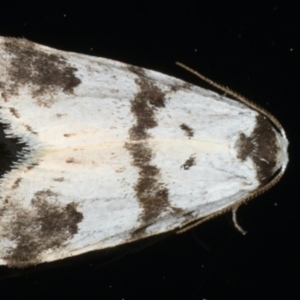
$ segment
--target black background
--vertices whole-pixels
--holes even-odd
[[[39,1],[5,2],[0,11],[0,35],[26,38],[38,43],[65,50],[105,57],[156,70],[203,86],[202,82],[175,65],[176,60],[186,63],[215,81],[230,87],[269,110],[281,121],[290,142],[290,162],[285,175],[280,183],[271,190],[240,208],[238,214],[239,222],[248,233],[244,237],[231,226],[230,216],[221,216],[185,234],[170,236],[157,243],[142,250],[133,252],[115,261],[105,264],[96,257],[84,256],[61,265],[51,265],[44,269],[32,268],[19,272],[0,267],[0,299],[32,299],[165,299],[299,299],[299,217],[299,114],[300,32],[298,10],[286,1],[282,3],[273,1],[257,3],[245,2],[239,4],[227,2],[177,1],[124,1],[73,1],[47,2]]]

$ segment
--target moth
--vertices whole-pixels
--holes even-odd
[[[153,71],[108,59],[61,51],[39,45],[24,39],[1,37],[0,42],[0,102],[1,145],[0,210],[0,264],[12,267],[21,267],[58,260],[90,251],[113,247],[169,231],[183,229],[198,221],[203,221],[228,210],[235,210],[240,204],[272,187],[282,177],[288,162],[288,143],[284,130],[275,117],[253,103],[225,88],[226,95],[232,96],[235,100],[166,75]]]

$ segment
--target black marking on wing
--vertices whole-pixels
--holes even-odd
[[[247,137],[244,133],[240,133],[240,137],[236,144],[237,149],[238,153],[238,158],[244,161],[249,157],[252,159],[256,167],[257,173],[257,178],[261,185],[263,185],[270,181],[275,172],[276,163],[277,155],[280,150],[277,144],[276,134],[270,121],[265,117],[259,114],[256,118],[256,125],[251,135]]]
[[[196,165],[196,157],[193,155],[191,155],[185,162],[181,167],[185,170],[187,170],[191,168],[192,166]]]
[[[6,261],[8,266],[24,267],[28,265],[40,263],[39,255],[48,250],[58,248],[63,245],[77,233],[78,229],[78,223],[83,220],[83,215],[76,210],[76,204],[72,202],[63,207],[59,202],[59,195],[49,190],[44,190],[35,193],[31,203],[32,209],[25,209],[19,205],[14,204],[13,199],[6,199],[5,204],[0,211],[0,216],[4,225],[7,217],[9,221],[7,228],[3,226],[7,231],[6,235],[3,231],[2,237],[15,242],[17,246],[12,246],[5,256],[1,257]]]
[[[54,93],[57,89],[66,93],[73,93],[74,88],[78,86],[82,81],[75,75],[77,69],[71,66],[64,57],[51,53],[52,54],[39,50],[38,45],[24,39],[15,39],[11,38],[5,40],[4,46],[9,58],[7,67],[9,76],[9,81],[1,84],[6,88],[2,92],[3,95],[18,95],[20,86],[26,86],[31,89],[32,98],[42,95]]]
[[[12,114],[17,118],[20,118],[20,115],[16,109],[11,107],[10,109],[9,109]]]
[[[194,130],[192,128],[185,124],[181,124],[180,127],[185,133],[189,138],[193,137],[194,133]]]
[[[147,140],[150,136],[148,129],[158,126],[155,116],[157,110],[165,108],[165,93],[160,89],[150,80],[146,78],[144,69],[134,67],[130,67],[129,70],[140,76],[136,79],[136,83],[139,87],[139,91],[131,102],[131,111],[134,115],[136,119],[136,123],[129,129],[130,142],[125,143],[125,147],[131,155],[133,160],[132,164],[139,169],[139,177],[134,187],[135,193],[138,200],[143,209],[142,214],[138,217],[141,224],[138,229],[132,233],[135,238],[143,234],[147,227],[154,223],[161,213],[168,209],[174,211],[177,209],[172,207],[169,202],[169,192],[167,187],[161,179],[160,169],[151,162],[155,154],[152,150]]]
[[[14,184],[12,185],[11,189],[17,189],[19,186],[22,180],[23,179],[19,177],[19,178],[15,180]]]
[[[140,222],[147,224],[151,224],[160,214],[163,210],[169,207],[168,196],[168,189],[160,179],[160,170],[155,166],[151,164],[152,154],[152,150],[143,143],[126,143],[125,147],[130,153],[133,159],[133,165],[139,168],[139,177],[137,182],[134,187],[136,195],[139,201],[143,208],[143,213],[140,217]]]

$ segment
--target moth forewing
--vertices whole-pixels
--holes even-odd
[[[183,227],[189,223],[216,215],[265,190],[279,180],[288,162],[287,153],[288,142],[283,129],[275,118],[253,104],[242,100],[237,101],[160,73],[107,59],[60,51],[33,43],[26,40],[2,37],[0,41],[0,121],[2,125],[3,152],[7,157],[3,165],[0,186],[0,264],[19,267],[56,260],[94,250],[104,249]]]

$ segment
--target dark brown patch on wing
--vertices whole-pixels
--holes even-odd
[[[272,125],[269,120],[261,115],[256,116],[257,121],[256,126],[250,136],[248,137],[243,133],[240,134],[240,138],[237,142],[236,145],[238,152],[238,158],[243,161],[250,157],[253,161],[256,166],[257,172],[257,178],[261,185],[269,181],[274,174],[275,170],[277,155],[279,150],[277,143],[276,134],[274,130]]]
[[[194,155],[191,155],[185,162],[181,167],[185,170],[188,170],[189,169],[196,164],[196,159]]]
[[[9,224],[8,232],[6,237],[15,242],[17,246],[12,248],[4,258],[7,262],[8,266],[22,267],[41,262],[39,255],[46,250],[59,248],[66,242],[78,231],[78,223],[82,221],[83,217],[82,213],[76,211],[76,203],[70,203],[64,206],[59,203],[59,195],[49,190],[45,190],[37,192],[31,201],[32,209],[28,210],[21,207],[14,207],[11,203],[11,207],[7,206],[4,210],[4,214],[9,213],[14,215],[14,221]]]
[[[75,159],[71,157],[67,159],[66,162],[67,163],[74,163],[75,161]]]
[[[67,60],[63,57],[52,53],[50,54],[40,50],[37,45],[29,41],[17,39],[6,39],[4,45],[6,50],[10,57],[10,65],[8,69],[8,73],[10,77],[11,84],[8,88],[6,85],[6,91],[8,91],[12,94],[18,94],[18,88],[22,85],[29,85],[32,89],[32,96],[34,97],[48,93],[51,93],[58,89],[63,91],[65,93],[72,93],[75,87],[81,83],[80,79],[76,77],[75,73],[77,69],[68,64]]]
[[[40,165],[37,163],[32,163],[25,168],[29,171],[33,169],[34,167]]]
[[[66,114],[61,114],[57,113],[56,115],[59,119],[60,118]]]
[[[153,128],[157,126],[157,122],[155,118],[155,114],[156,110],[165,107],[165,94],[156,86],[151,82],[143,78],[136,79],[136,84],[140,87],[140,91],[136,94],[135,98],[131,103],[131,112],[135,115],[136,119],[136,123],[130,130],[129,134],[131,140],[146,140],[149,136],[146,130]]]
[[[17,118],[21,117],[20,116],[18,112],[15,108],[9,108],[10,112]]]
[[[6,102],[8,101],[7,93],[5,92],[4,92],[6,84],[4,83],[6,82],[0,81],[1,97],[5,103]]]
[[[151,224],[160,214],[164,210],[169,207],[168,198],[168,190],[160,179],[160,173],[159,169],[155,166],[151,164],[152,155],[151,150],[148,146],[143,143],[126,143],[125,147],[130,153],[133,158],[133,165],[139,168],[139,177],[137,182],[134,187],[136,195],[139,201],[143,208],[143,213],[140,217],[140,221],[144,224]]]
[[[58,178],[53,178],[53,180],[59,182],[63,182],[65,179],[62,177]]]
[[[134,187],[135,193],[138,200],[143,209],[143,213],[139,216],[140,226],[133,231],[133,236],[136,238],[143,235],[148,226],[154,223],[161,213],[168,210],[173,211],[177,209],[170,206],[169,199],[169,194],[168,189],[161,179],[160,169],[152,163],[154,154],[147,140],[150,136],[148,130],[157,126],[157,121],[155,117],[156,111],[165,107],[165,93],[161,90],[151,81],[147,78],[144,70],[136,67],[130,67],[129,70],[140,76],[135,81],[139,87],[139,91],[131,102],[131,111],[136,118],[136,122],[129,130],[129,135],[131,142],[126,142],[125,147],[129,152],[132,157],[132,164],[139,169],[139,177]]]
[[[25,125],[25,127],[27,130],[28,131],[36,135],[38,134],[38,133],[32,130],[31,126],[27,125]]]
[[[66,137],[70,137],[76,135],[75,133],[67,133],[62,136]]]
[[[185,130],[185,134],[190,138],[193,137],[194,133],[194,130],[192,128],[185,124],[181,124],[180,127],[184,132]]]
[[[14,189],[18,188],[19,185],[22,180],[22,178],[17,178],[19,179],[15,180],[14,185],[13,183],[12,189]]]

